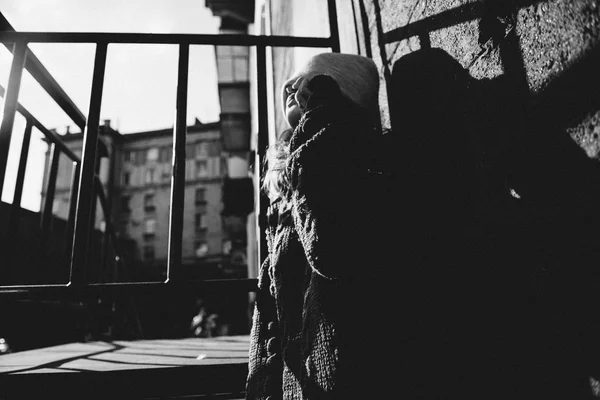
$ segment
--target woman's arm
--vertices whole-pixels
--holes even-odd
[[[290,142],[290,158],[287,165],[291,188],[292,213],[295,227],[310,265],[316,272],[329,279],[356,279],[361,273],[361,279],[365,277],[363,266],[368,263],[376,274],[375,264],[380,264],[383,234],[382,227],[386,186],[376,174],[369,170],[369,158],[375,155],[372,141],[377,133],[372,131],[367,118],[357,110],[352,108],[342,99],[320,99],[319,104],[305,113]]]

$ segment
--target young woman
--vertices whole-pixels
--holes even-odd
[[[377,144],[380,137],[378,100],[379,74],[372,59],[350,54],[324,53],[313,57],[284,84],[282,91],[283,107],[290,129],[281,134],[278,142],[269,150],[268,165],[262,186],[270,196],[267,235],[269,254],[261,268],[252,328],[247,399],[276,399],[371,398],[379,393],[385,396],[387,388],[395,385],[394,379],[385,373],[390,370],[382,346],[383,334],[376,326],[389,322],[381,317],[391,315],[385,303],[390,292],[384,285],[389,276],[384,272],[390,248],[389,235],[383,233],[382,224],[386,217],[387,178],[378,164]]]

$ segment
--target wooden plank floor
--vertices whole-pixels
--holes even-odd
[[[15,353],[0,356],[0,399],[51,398],[107,399],[169,399],[186,396],[213,395],[209,398],[242,398],[247,371],[249,336],[225,336],[214,338],[192,338],[180,339],[74,343]]]

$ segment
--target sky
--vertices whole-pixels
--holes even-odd
[[[0,11],[17,31],[167,33],[217,33],[220,21],[206,8],[204,0],[0,0]],[[101,120],[110,120],[111,126],[124,134],[172,127],[174,123],[178,49],[176,45],[134,45],[112,44],[108,48],[101,114]],[[29,47],[82,112],[87,117],[90,96],[95,48],[95,44],[51,44],[31,43]],[[192,124],[197,118],[204,123],[218,121],[220,109],[218,99],[216,69],[213,46],[191,46],[190,53],[188,100],[188,123]],[[63,135],[68,128],[72,132],[80,131],[66,114],[57,106],[33,78],[25,71],[18,101],[45,126]],[[46,146],[41,140],[41,134],[34,129],[26,174],[22,206],[33,211],[39,211],[44,157]],[[14,184],[25,121],[17,115],[11,142],[8,169],[1,201],[12,202]],[[6,88],[12,59],[11,53],[0,44],[0,84]]]

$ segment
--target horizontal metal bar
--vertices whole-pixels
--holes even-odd
[[[32,126],[36,127],[43,135],[47,137],[50,142],[56,144],[60,148],[61,152],[68,156],[72,161],[76,162],[80,162],[80,160],[74,152],[62,142],[59,135],[49,130],[38,120],[25,108],[19,103],[17,103],[17,111],[27,120],[31,122]],[[4,97],[5,91],[4,87],[0,84],[0,97]]]
[[[28,292],[33,290],[48,289],[64,289],[62,290],[68,289],[69,285],[68,282],[64,284],[46,284],[24,285],[0,285],[0,294],[5,294],[21,292]]]
[[[118,287],[120,286],[127,287],[162,286],[169,287],[199,286],[204,285],[231,285],[252,287],[257,285],[257,279],[208,279],[206,280],[192,280],[171,282],[173,281],[165,282],[123,282],[101,283],[91,283],[86,286],[91,287]]]
[[[25,67],[35,79],[57,103],[82,131],[85,127],[86,119],[83,114],[61,87],[50,73],[43,65],[33,52],[29,50],[27,56]],[[15,30],[1,12],[0,14],[0,36],[7,33],[15,33]],[[12,46],[5,46],[12,52]]]
[[[79,32],[0,32],[0,42],[9,43],[17,41],[23,41],[31,43],[95,43],[148,44],[172,44],[205,45],[271,46],[276,47],[314,47],[318,48],[335,47],[331,37],[322,38],[308,37],[226,34],[160,34],[138,33],[103,33],[95,32],[91,33]]]
[[[183,281],[167,283],[161,282],[140,282],[106,283],[94,283],[82,286],[77,286],[69,284],[27,285],[0,286],[0,297],[6,295],[19,295],[28,296],[32,294],[73,297],[90,296],[108,291],[123,291],[130,293],[133,291],[159,291],[174,292],[182,290],[195,290],[199,288],[216,287],[220,289],[243,290],[250,292],[256,291],[258,287],[258,283],[257,279],[212,279],[210,280],[203,280]]]

